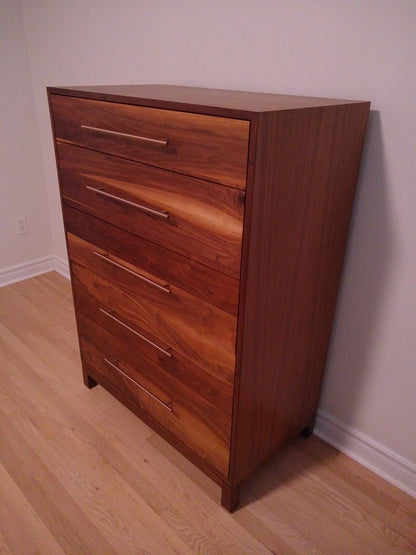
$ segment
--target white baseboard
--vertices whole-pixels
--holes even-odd
[[[54,270],[69,279],[69,267],[67,262],[55,256],[48,256],[20,264],[0,269],[0,287],[8,285]]]
[[[54,257],[54,270],[56,271],[64,277],[68,279],[70,279],[70,274],[68,261],[62,259],[58,257]]]
[[[334,417],[324,411],[318,411],[314,430],[314,434],[344,453],[395,486],[416,498],[416,465],[407,459],[399,455],[362,433],[344,424]]]

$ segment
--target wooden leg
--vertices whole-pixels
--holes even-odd
[[[300,435],[301,435],[306,438],[308,438],[313,432],[315,421],[315,416],[314,416],[308,425],[301,431]]]
[[[95,380],[90,376],[86,373],[83,374],[84,384],[90,389],[96,386],[97,384],[96,380]]]
[[[221,504],[225,509],[231,513],[235,510],[239,503],[239,495],[240,491],[239,486],[232,486],[229,484],[224,482],[222,488]]]

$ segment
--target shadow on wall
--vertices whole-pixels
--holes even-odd
[[[354,427],[354,417],[359,411],[360,404],[367,402],[362,397],[366,379],[370,370],[370,357],[377,335],[377,326],[385,288],[388,268],[391,264],[394,250],[394,240],[388,200],[388,179],[386,174],[380,114],[376,111],[371,111],[369,119],[356,195],[347,251],[345,260],[331,342],[329,350],[319,410],[329,416],[333,416],[346,425]]]

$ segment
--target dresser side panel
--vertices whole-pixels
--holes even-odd
[[[237,484],[282,444],[299,433],[310,424],[316,410],[330,335],[348,232],[356,181],[370,103],[360,103],[264,114],[260,116],[254,177],[247,194],[253,204],[246,210],[251,213],[249,233],[245,229],[242,280],[245,284],[245,298],[240,301],[238,358],[229,482]]]

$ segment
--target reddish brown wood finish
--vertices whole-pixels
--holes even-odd
[[[57,95],[51,95],[51,101],[54,118],[55,131],[57,140],[65,140],[87,148],[116,155],[190,175],[245,189],[249,130],[249,122],[242,120],[226,120],[222,118],[176,111],[168,111],[151,108],[103,102]]]
[[[154,417],[144,410],[138,403],[131,400],[127,395],[111,385],[104,377],[96,372],[95,368],[88,366],[83,360],[83,372],[89,379],[93,387],[98,383],[103,387],[160,435],[199,468],[216,483],[222,486],[223,482],[223,473],[214,468],[204,457],[198,454],[185,442],[185,438],[179,438],[178,435],[171,432]]]
[[[221,502],[222,506],[230,512],[232,512],[236,509],[239,504],[239,498],[240,490],[239,486],[232,486],[227,482],[223,482],[222,487]]]
[[[159,108],[220,116],[231,118],[252,119],[254,115],[265,112],[348,104],[357,102],[352,100],[313,97],[268,93],[227,90],[159,84],[142,84],[138,85],[122,85],[75,87],[49,87],[48,91],[50,95],[54,94],[67,96],[88,98],[116,103],[155,107]]]
[[[159,277],[144,272],[141,268],[126,264],[123,259],[116,257],[73,235],[68,235],[69,249],[72,262],[87,270],[86,275],[93,275],[95,279],[101,278],[119,291],[133,298],[139,298],[141,303],[152,306],[156,311],[161,312],[170,320],[174,319],[195,330],[199,335],[203,335],[233,351],[235,347],[236,318],[168,283],[163,283]],[[118,266],[112,265],[113,260]]]
[[[84,371],[84,382],[91,387],[98,381],[222,486],[222,504],[230,511],[237,507],[241,483],[284,443],[300,433],[312,431],[333,318],[369,105],[362,102],[150,85],[49,90],[57,150],[58,165]],[[101,133],[76,130],[86,116],[88,126],[115,125],[124,133],[157,135],[167,120],[180,150],[154,155],[155,147],[135,147],[127,137],[104,138]],[[113,201],[98,202],[85,192],[85,185],[94,183],[160,210],[172,209],[172,227],[165,236],[159,221],[113,205]],[[125,271],[90,253],[91,249],[162,286],[168,284],[171,294],[150,290]],[[170,360],[140,341],[135,331],[170,348]],[[179,420],[151,395],[167,405],[176,397]],[[121,368],[121,372],[102,360],[106,355]],[[122,326],[104,313],[103,309],[129,326]],[[131,378],[148,389],[150,396],[132,382]],[[196,150],[182,147],[195,140]],[[203,177],[218,183],[211,183],[191,176]]]
[[[282,444],[302,431],[314,419],[325,362],[345,247],[369,105],[362,103],[261,115],[259,123],[256,164],[250,212],[250,240],[245,243],[243,279],[247,281],[239,321],[237,386],[234,408],[232,449],[230,467],[230,481],[236,485]]]
[[[133,367],[122,360],[115,357],[110,347],[102,351],[98,349],[81,335],[81,350],[84,363],[95,369],[96,373],[104,378],[111,387],[119,391],[137,405],[152,418],[156,420],[171,433],[187,444],[199,456],[204,459],[215,469],[222,474],[227,472],[229,456],[229,443],[231,419],[207,403],[196,392],[192,393],[170,375],[166,374],[162,376],[158,374],[150,366],[145,365],[141,368]]]
[[[202,262],[234,277],[239,278],[245,192],[175,173],[66,144],[58,143],[57,149],[64,200],[89,213],[179,253]],[[103,196],[102,192],[113,196]]]
[[[88,269],[73,262],[72,267],[72,275],[74,282],[74,291],[75,297],[85,292],[93,296],[105,310],[116,313],[118,320],[132,328],[164,349],[171,348],[174,352],[178,351],[195,364],[203,366],[208,371],[230,381],[234,374],[235,356],[233,350],[226,348],[207,335],[203,335],[189,324],[183,320],[171,316],[167,311],[161,310],[145,299],[122,291],[109,282]]]
[[[130,263],[143,269],[147,272],[158,276],[161,280],[174,285],[232,315],[237,315],[238,304],[239,284],[237,280],[190,259],[177,255],[171,251],[156,244],[133,235],[115,226],[108,224],[100,219],[91,217],[83,212],[75,209],[67,204],[63,204],[64,218],[67,231],[84,239],[106,251],[117,253]]]
[[[151,370],[151,374],[155,373],[160,376],[170,375],[183,385],[190,395],[195,394],[197,398],[201,397],[209,405],[230,418],[232,411],[232,399],[233,387],[230,381],[214,375],[203,368],[194,364],[177,351],[170,350],[171,357],[168,357],[136,336],[131,330],[121,327],[116,321],[109,318],[100,310],[100,304],[92,297],[82,292],[76,296],[76,305],[78,316],[78,321],[81,335],[95,345],[102,351],[110,349],[113,354],[131,366],[142,368],[144,374],[148,366]]]

